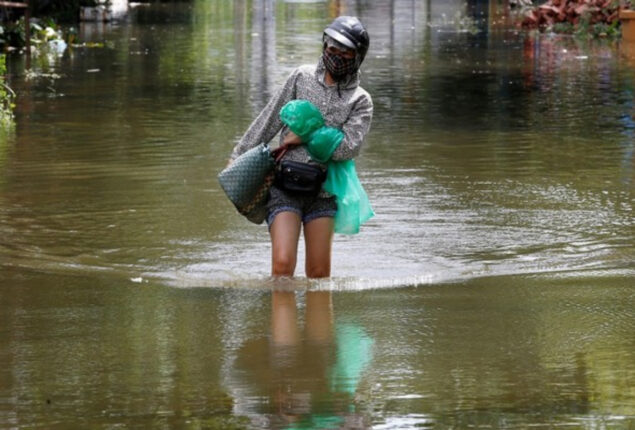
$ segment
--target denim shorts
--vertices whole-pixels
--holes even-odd
[[[267,217],[267,222],[270,227],[276,215],[282,212],[293,212],[298,214],[304,224],[321,217],[334,217],[337,211],[337,206],[335,196],[325,197],[320,195],[316,196],[296,194],[290,194],[272,185],[269,192],[269,199],[267,205],[268,214]]]

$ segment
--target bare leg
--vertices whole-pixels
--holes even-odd
[[[332,304],[331,297],[331,292],[327,291],[311,291],[306,293],[306,331],[307,339],[314,342],[323,344],[332,340],[333,332]]]
[[[297,324],[297,314],[295,294],[294,292],[273,291],[272,296],[272,339],[275,345],[296,345],[299,341],[299,332]]]
[[[334,219],[330,217],[322,217],[313,220],[304,225],[304,234],[306,250],[305,271],[308,278],[322,278],[330,276],[331,268],[331,252],[334,227]]]
[[[293,212],[282,212],[275,216],[275,217],[270,229],[270,233],[272,245],[272,276],[293,276],[296,267],[298,242],[301,226],[301,219],[299,215]]]

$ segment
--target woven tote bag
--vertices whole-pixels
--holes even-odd
[[[266,217],[266,206],[269,189],[273,182],[274,176],[273,172],[275,161],[268,146],[263,143],[251,149],[235,159],[233,163],[218,174],[218,180],[224,192],[240,213],[253,223],[261,224]]]

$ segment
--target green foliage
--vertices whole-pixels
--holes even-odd
[[[32,40],[36,45],[56,40],[63,40],[62,32],[58,25],[51,19],[39,21],[39,20],[31,23],[31,34]]]
[[[600,37],[605,37],[616,38],[621,36],[621,29],[619,25],[619,21],[615,20],[613,23],[607,24],[609,23],[598,23],[592,26],[590,35],[597,38]]]
[[[621,29],[619,20],[615,20],[610,23],[604,21],[593,23],[590,14],[586,14],[581,17],[579,24],[574,29],[573,34],[578,37],[585,38],[601,38],[606,37],[613,38],[617,38],[621,36]],[[605,12],[608,14],[609,11]]]
[[[572,23],[568,22],[562,22],[558,23],[555,23],[552,28],[553,33],[566,34],[573,34],[575,30],[574,26]]]
[[[547,29],[555,33],[566,34],[571,34],[579,38],[619,38],[621,34],[620,20],[616,17],[620,9],[635,7],[635,1],[629,0],[612,0],[600,8],[590,7],[579,16],[569,15],[565,21],[554,23]]]
[[[14,107],[13,101],[15,94],[6,84],[5,80],[6,70],[6,55],[0,55],[0,131],[6,131],[12,129],[14,125],[13,107]]]
[[[63,36],[62,31],[56,22],[51,18],[40,19],[34,18],[30,20],[30,26],[31,42],[36,48],[40,45],[53,41],[63,41]],[[17,21],[5,23],[0,26],[0,48],[6,49],[11,48],[21,48],[25,46],[26,42],[26,26],[24,16]]]

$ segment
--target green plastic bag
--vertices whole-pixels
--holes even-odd
[[[294,100],[289,102],[281,109],[280,114],[281,121],[289,127],[291,131],[295,133],[304,143],[308,142],[312,133],[324,126],[324,121],[320,111],[310,102],[306,100]]]
[[[336,321],[335,328],[335,334],[337,346],[337,360],[330,373],[330,388],[332,392],[346,392],[352,396],[354,395],[363,372],[372,360],[373,348],[374,340],[367,334],[363,328],[356,324],[351,322],[341,324]]]
[[[359,234],[360,226],[374,216],[374,212],[371,207],[370,202],[366,193],[358,178],[353,160],[331,161],[328,164],[327,178],[323,186],[324,190],[336,196],[337,210],[335,217],[335,232],[343,234]]]
[[[327,371],[327,378],[329,382],[329,389],[331,393],[346,393],[349,399],[348,408],[349,412],[355,412],[355,406],[354,397],[363,373],[372,361],[373,355],[374,340],[367,334],[364,328],[353,322],[340,323],[335,321],[335,340],[337,348],[336,361],[332,367]],[[327,413],[313,412],[305,415],[300,420],[286,426],[284,430],[319,429],[341,429],[344,421],[344,416]]]
[[[312,158],[321,163],[327,163],[336,149],[344,138],[344,133],[340,130],[330,127],[321,127],[313,132],[306,144]]]
[[[300,137],[313,159],[319,162],[327,164],[327,178],[323,186],[324,190],[336,196],[336,200],[338,209],[335,218],[335,232],[343,234],[358,234],[361,225],[371,218],[374,214],[367,195],[358,178],[353,160],[334,161],[330,159],[333,153],[344,138],[344,133],[336,128],[324,126],[324,121],[319,109],[307,100],[294,100],[287,103],[281,110],[280,115],[282,122],[288,126],[290,130]]]

